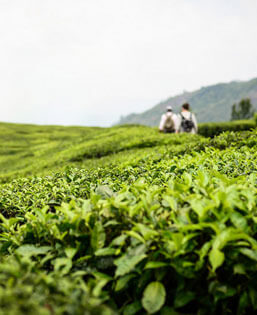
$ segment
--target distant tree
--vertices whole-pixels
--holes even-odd
[[[238,103],[240,104],[233,104],[232,109],[231,116],[231,120],[249,119],[253,117],[255,111],[252,104],[250,99],[248,98],[244,99],[243,99]]]

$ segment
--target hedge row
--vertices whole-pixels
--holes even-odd
[[[108,167],[89,170],[69,169],[51,176],[16,179],[0,188],[0,315],[150,315],[213,315],[217,314],[236,315],[257,314],[257,223],[256,219],[257,199],[257,130],[250,132],[224,133],[213,139],[183,135],[170,135],[165,146],[156,146],[151,154],[146,151],[141,161],[133,159],[126,153],[127,160],[119,161],[121,154]],[[171,142],[179,138],[185,142],[187,138],[205,140],[205,150],[179,156],[171,150]],[[184,143],[185,152],[189,143]]]
[[[237,131],[250,130],[254,128],[256,128],[257,124],[257,113],[256,113],[253,120],[241,120],[226,122],[217,122],[205,123],[201,123],[200,122],[198,131],[200,135],[202,135],[206,137],[213,137],[223,132],[230,131],[236,132]]]

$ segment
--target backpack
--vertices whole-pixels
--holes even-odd
[[[181,114],[182,122],[181,120],[181,125],[184,131],[187,132],[191,132],[194,127],[195,127],[193,122],[192,119],[192,113],[190,113],[190,117],[191,118],[187,119]]]
[[[166,119],[165,122],[164,127],[169,130],[173,130],[173,131],[175,130],[175,126],[174,121],[172,117],[172,115],[166,115]]]

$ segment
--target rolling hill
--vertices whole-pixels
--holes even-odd
[[[177,96],[171,97],[148,110],[140,114],[133,113],[127,116],[121,118],[118,124],[140,124],[152,126],[155,126],[159,124],[160,116],[165,110],[167,105],[171,105],[174,109],[175,112],[179,112],[181,105],[185,102],[190,102],[192,109],[197,116],[199,122],[229,121],[231,113],[231,108],[234,103],[238,102],[243,98],[249,97],[256,109],[257,107],[257,78],[248,81],[243,82],[241,81],[235,81],[228,83],[221,83],[214,85],[208,86],[192,92],[185,92]]]
[[[187,143],[191,145],[193,143],[197,145],[202,141],[206,141],[201,136],[197,136],[192,139],[186,135],[173,138],[168,138],[164,135],[160,135],[156,129],[145,126],[119,126],[110,128],[86,127],[77,127],[49,126],[7,123],[0,123],[0,183],[7,182],[13,179],[20,177],[49,175],[53,172],[61,171],[69,167],[73,167],[89,169],[93,169],[111,164],[117,165],[125,160],[131,160],[135,161],[148,152],[152,154],[154,148],[170,146],[170,150],[177,153],[180,149],[180,145]]]

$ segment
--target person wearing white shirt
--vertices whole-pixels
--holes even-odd
[[[166,111],[166,113],[162,115],[159,127],[159,131],[161,132],[168,133],[178,133],[179,127],[179,120],[176,114],[174,112],[173,114],[172,108],[171,106],[167,106]]]
[[[184,133],[184,132],[189,133],[196,134],[198,130],[197,121],[195,116],[194,113],[190,112],[190,105],[187,103],[186,103],[182,105],[182,110],[180,115],[179,116],[179,132]]]

